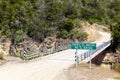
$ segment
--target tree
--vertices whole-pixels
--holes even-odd
[[[112,34],[114,46],[115,44],[116,46],[120,44],[120,23],[116,24],[116,25],[112,27]]]

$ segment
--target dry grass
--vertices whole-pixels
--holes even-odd
[[[115,80],[115,78],[119,78],[117,79],[119,80],[120,74],[110,69],[101,67],[100,66],[92,65],[92,69],[90,71],[89,66],[89,64],[81,64],[77,66],[78,67],[73,66],[68,69],[69,70],[64,70],[64,72],[60,74],[57,78],[57,80]]]
[[[120,77],[115,77],[114,79],[116,80],[120,80]]]
[[[0,60],[3,60],[3,54],[4,53],[0,52]]]

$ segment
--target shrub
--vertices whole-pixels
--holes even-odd
[[[73,21],[75,29],[76,28],[81,28],[82,27],[81,22],[81,20],[77,18],[78,19],[74,19]]]
[[[25,32],[22,30],[17,30],[15,34],[13,35],[15,36],[14,39],[14,43],[17,44],[18,44],[21,39],[25,36]]]
[[[68,34],[67,30],[63,29],[58,33],[58,37],[63,38],[65,39],[70,37],[69,32]]]
[[[119,72],[120,72],[120,64],[118,64],[115,66],[115,70]]]
[[[70,19],[74,19],[78,17],[78,12],[77,8],[72,4],[74,3],[68,3],[70,4],[66,4],[66,8],[64,9],[64,13],[65,17],[69,18]]]
[[[75,38],[79,40],[77,41],[83,41],[87,40],[88,34],[85,32],[81,32],[74,30],[71,32],[71,37],[75,37]]]
[[[119,44],[120,46],[120,23],[117,24],[111,27],[112,31],[113,42],[112,46],[114,47],[114,51],[116,49]]]
[[[60,30],[67,30],[65,31],[70,32],[74,27],[74,25],[71,19],[65,19],[63,23],[60,28]]]
[[[77,38],[79,41],[83,41],[87,40],[87,38],[88,34],[86,32],[82,32],[78,34],[80,35],[77,36]]]
[[[0,52],[0,59],[3,59],[3,54],[4,53]]]

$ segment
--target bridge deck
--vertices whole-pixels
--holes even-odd
[[[82,62],[89,62],[90,60],[91,59],[92,59],[96,56],[101,52],[111,45],[111,41],[106,41],[108,42],[98,43],[97,42],[97,46],[96,50],[78,50],[78,54],[77,54],[79,58],[79,62],[81,63]]]

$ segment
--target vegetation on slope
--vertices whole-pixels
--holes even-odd
[[[3,59],[3,55],[0,51],[0,60],[2,60]]]
[[[22,38],[26,35],[33,38],[34,39],[39,41],[43,41],[47,36],[58,35],[59,38],[73,38],[71,37],[75,34],[72,34],[72,30],[74,29],[74,25],[73,20],[76,18],[78,18],[77,13],[77,12],[76,8],[75,8],[73,3],[69,1],[62,1],[55,0],[51,1],[47,0],[23,0],[19,1],[9,0],[0,0],[0,15],[1,13],[0,20],[0,35],[3,36],[10,37],[12,40],[13,44],[16,44]],[[84,35],[88,35],[86,33],[82,32],[80,34]],[[76,37],[79,38],[79,37],[80,36]],[[84,36],[86,37],[88,36]]]
[[[113,35],[115,44],[119,43],[120,41],[119,36],[120,32],[119,28],[120,24],[119,17],[120,19],[120,1],[118,0],[19,0],[21,1],[15,0],[0,0],[0,36],[4,36],[9,37],[12,39],[13,43],[17,43],[22,38],[26,35],[33,38],[34,39],[39,41],[43,41],[45,37],[50,36],[57,35],[59,39],[60,38],[73,38],[73,35],[75,38],[79,38],[79,40],[83,39],[84,40],[86,39],[87,35],[86,33],[82,32],[77,32],[73,30],[76,28],[74,21],[76,19],[82,20],[86,20],[90,22],[90,23],[94,23],[95,22],[101,24],[107,24],[111,26],[111,30],[113,31]],[[86,37],[85,38],[81,38],[81,36],[82,34],[82,37]]]

